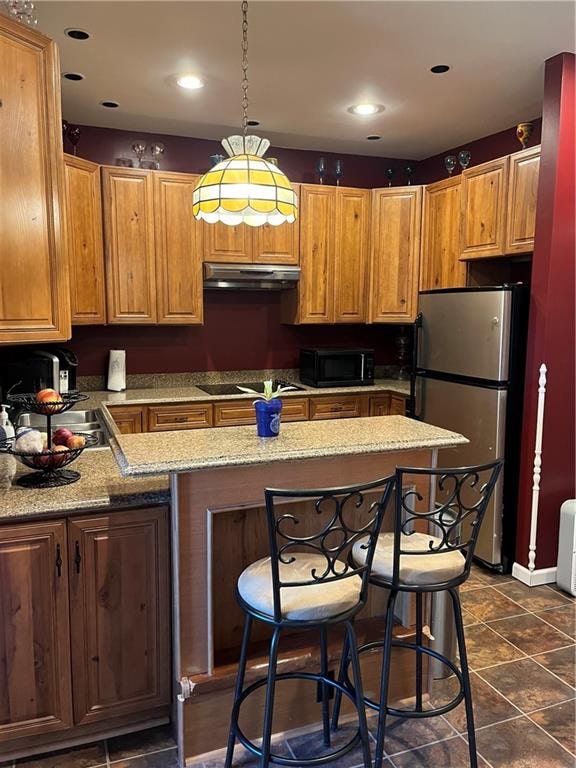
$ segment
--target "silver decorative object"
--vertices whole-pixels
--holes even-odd
[[[319,176],[319,180],[320,184],[324,184],[324,178],[327,170],[326,161],[324,157],[320,157],[316,164],[316,170]]]
[[[215,154],[210,156],[210,160],[211,160],[213,166],[217,165],[218,164],[224,160],[226,156],[221,154]]]
[[[469,166],[471,158],[471,152],[467,150],[461,150],[458,155],[458,161],[460,166],[464,170]]]
[[[165,151],[165,145],[161,143],[153,143],[150,148],[150,150],[155,169],[158,170],[160,167],[160,159]]]
[[[457,157],[454,155],[449,155],[444,158],[444,164],[449,176],[451,176],[457,164]]]
[[[143,158],[146,151],[146,144],[141,143],[137,142],[132,145],[132,149],[138,159],[140,169],[143,167],[142,164]]]
[[[335,160],[334,172],[336,180],[336,185],[339,186],[340,184],[340,180],[344,173],[342,161],[339,159]]]

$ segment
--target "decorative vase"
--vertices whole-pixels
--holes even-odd
[[[270,400],[259,400],[255,401],[255,408],[257,428],[257,433],[259,437],[277,437],[279,433],[280,429],[281,410],[283,405],[282,400],[278,398]]]
[[[529,122],[517,124],[516,131],[516,135],[518,140],[521,144],[523,149],[525,149],[532,134],[533,130],[533,123]]]

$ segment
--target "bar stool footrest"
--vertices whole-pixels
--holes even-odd
[[[320,766],[337,760],[352,750],[361,743],[360,731],[358,728],[353,737],[341,747],[327,754],[312,758],[291,758],[270,753],[269,764],[287,766],[293,766],[294,768]],[[243,733],[238,724],[240,708],[245,699],[258,689],[267,685],[267,679],[264,678],[253,683],[246,687],[235,704],[232,713],[232,721],[237,739],[249,752],[257,757],[262,757],[262,750]],[[275,683],[285,680],[303,679],[325,684],[346,696],[355,704],[354,696],[345,686],[330,678],[325,678],[321,674],[300,672],[276,674]]]

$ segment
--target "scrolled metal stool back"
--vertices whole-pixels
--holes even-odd
[[[490,463],[463,468],[433,469],[401,467],[396,469],[395,484],[396,489],[395,508],[394,549],[392,585],[397,588],[400,583],[400,558],[427,555],[432,557],[456,551],[460,551],[465,558],[464,572],[455,581],[459,582],[468,577],[481,524],[504,462],[498,460]],[[412,535],[417,532],[428,534],[438,541],[429,541],[425,549],[403,549],[403,537]],[[407,480],[410,476],[426,475],[431,477],[429,500],[424,498]],[[427,530],[422,530],[422,522],[427,523]]]
[[[370,571],[378,536],[394,484],[394,475],[360,485],[326,489],[304,490],[266,489],[265,493],[271,561],[274,610],[274,621],[280,621],[282,617],[281,589],[317,585],[358,576],[362,579],[359,604],[365,603]],[[311,567],[308,578],[303,578],[293,581],[282,581],[280,575],[280,564],[288,565],[296,561],[296,555],[313,555],[322,557],[322,569]],[[367,557],[362,565],[354,565],[349,557],[350,550],[359,539],[363,540],[361,546],[367,550]],[[308,508],[302,512],[284,511],[287,505],[276,500],[297,502],[308,500],[313,501],[313,509]],[[379,492],[378,498],[372,501],[366,500],[366,493]],[[308,526],[303,525],[305,515]],[[298,525],[307,530],[299,531]]]

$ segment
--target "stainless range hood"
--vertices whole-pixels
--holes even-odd
[[[277,290],[295,287],[300,275],[300,267],[287,265],[214,263],[204,263],[204,289],[269,290]]]

